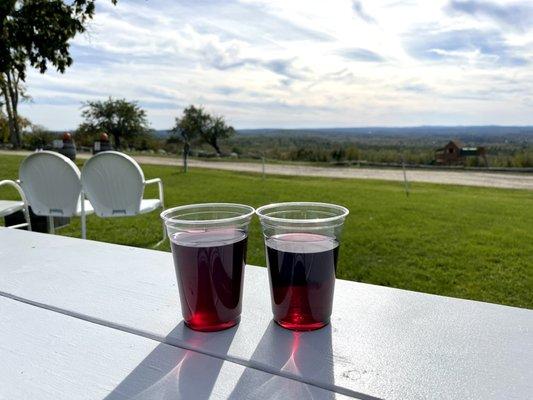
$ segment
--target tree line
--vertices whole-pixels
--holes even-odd
[[[185,170],[190,155],[203,156],[228,156],[246,158],[262,158],[283,161],[362,164],[398,164],[402,162],[419,165],[430,165],[434,162],[436,146],[444,141],[444,137],[411,138],[403,136],[399,138],[376,136],[329,137],[329,135],[311,136],[296,132],[290,135],[282,135],[274,133],[240,134],[227,124],[223,117],[211,114],[201,107],[193,105],[186,107],[176,119],[168,137],[158,137],[149,125],[146,112],[137,102],[124,99],[109,98],[105,100],[89,101],[83,104],[82,111],[83,121],[73,135],[77,146],[91,147],[104,131],[109,135],[115,148],[171,153],[182,156]],[[533,167],[533,147],[521,137],[505,134],[500,137],[493,136],[490,143],[483,143],[488,150],[489,165],[495,167]],[[30,149],[42,148],[60,136],[39,127],[33,126],[25,119],[23,124],[31,130],[21,136],[23,146]],[[466,166],[484,166],[476,157],[466,159]],[[0,118],[0,131],[3,122]]]

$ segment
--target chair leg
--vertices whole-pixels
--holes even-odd
[[[54,221],[52,216],[48,216],[49,233],[51,234],[55,234],[55,230]]]
[[[31,221],[28,208],[26,205],[23,210],[23,213],[25,217],[27,223],[27,227],[28,231],[32,231]]]
[[[81,229],[82,239],[86,239],[86,222],[85,201],[85,195],[83,191],[80,194],[80,199],[79,199],[81,211]]]
[[[155,248],[156,248],[163,244],[167,238],[166,229],[164,221],[162,221],[162,230],[163,236],[161,240],[156,244],[152,247]]]
[[[87,214],[83,213],[81,215],[81,229],[82,239],[86,239],[86,215]]]

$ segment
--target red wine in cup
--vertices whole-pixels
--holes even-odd
[[[339,244],[335,238],[315,234],[301,233],[291,233],[272,236],[266,240],[267,258],[272,294],[272,306],[275,322],[286,328],[296,330],[312,330],[320,328],[328,324],[331,315]]]
[[[182,311],[185,322],[192,329],[203,331],[215,331],[230,328],[240,321],[243,278],[243,268],[245,264],[247,244],[247,236],[244,231],[232,229],[221,229],[219,230],[181,232],[171,235],[171,244],[179,289]]]

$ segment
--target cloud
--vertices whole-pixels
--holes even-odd
[[[400,89],[404,91],[420,94],[425,93],[429,93],[433,91],[428,85],[422,83],[416,82],[408,82],[401,86]]]
[[[358,61],[369,62],[381,62],[385,60],[381,55],[370,50],[362,48],[352,48],[348,49],[344,49],[338,53],[348,60]]]
[[[225,86],[216,86],[218,87],[214,87],[213,90],[216,94],[217,93],[224,95],[232,95],[241,92],[241,89],[235,87]]]
[[[251,67],[262,68],[291,80],[305,79],[306,75],[306,69],[300,69],[296,67],[294,59],[274,58],[273,59],[256,57],[244,57],[242,47],[238,43],[231,41],[226,43],[222,42],[218,40],[211,40],[201,45],[197,51],[201,56],[211,67],[224,71],[224,70],[237,69],[247,66]]]
[[[177,19],[181,18],[196,29],[205,33],[215,34],[226,39],[235,39],[244,40],[252,38],[261,42],[268,42],[281,40],[298,41],[329,41],[335,39],[327,33],[295,21],[289,16],[272,12],[268,2],[229,0],[184,0],[180,1],[172,0],[130,0],[115,8],[106,2],[105,11],[119,17],[126,11],[127,19],[146,26],[143,20],[149,19],[148,24],[153,24],[155,15],[159,24],[171,24]],[[165,10],[160,13],[154,10]]]
[[[486,118],[487,123],[533,124],[533,115],[527,101],[533,92],[533,43],[523,16],[528,12],[527,2],[506,2],[398,0],[317,2],[274,0],[127,0],[113,6],[110,1],[97,1],[97,10],[86,35],[77,36],[71,46],[74,63],[63,75],[51,69],[43,75],[30,68],[26,87],[35,102],[21,105],[21,114],[52,129],[74,129],[80,121],[80,102],[112,96],[135,100],[144,107],[154,128],[168,128],[185,105],[198,104],[223,115],[236,127],[272,127],[427,124],[466,123]],[[448,115],[435,113],[436,109],[454,110]]]
[[[523,66],[528,64],[529,60],[520,53],[519,48],[515,48],[507,44],[500,31],[485,31],[474,29],[467,29],[443,31],[429,31],[422,29],[410,33],[404,43],[408,52],[415,58],[434,61],[470,61],[503,66]]]
[[[487,17],[506,27],[517,31],[524,32],[533,27],[533,4],[529,2],[510,3],[503,5],[490,2],[473,0],[465,1],[451,0],[446,9],[453,14],[464,14],[480,18]]]
[[[215,68],[221,70],[238,69],[247,66],[261,68],[265,69],[273,73],[281,76],[291,81],[296,80],[305,79],[306,76],[305,69],[298,69],[294,64],[294,59],[272,59],[250,58],[240,58],[237,52],[223,53],[218,52],[214,47],[209,49],[204,49],[209,56],[210,65]]]
[[[378,22],[370,15],[364,10],[362,2],[358,0],[352,0],[352,9],[357,16],[362,19],[368,23],[374,24]]]

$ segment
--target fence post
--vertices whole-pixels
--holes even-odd
[[[265,180],[266,178],[266,173],[265,158],[266,157],[262,156],[262,179]]]
[[[407,198],[408,196],[409,198],[409,187],[406,172],[404,156],[402,154],[402,165],[404,181],[404,186]]]

